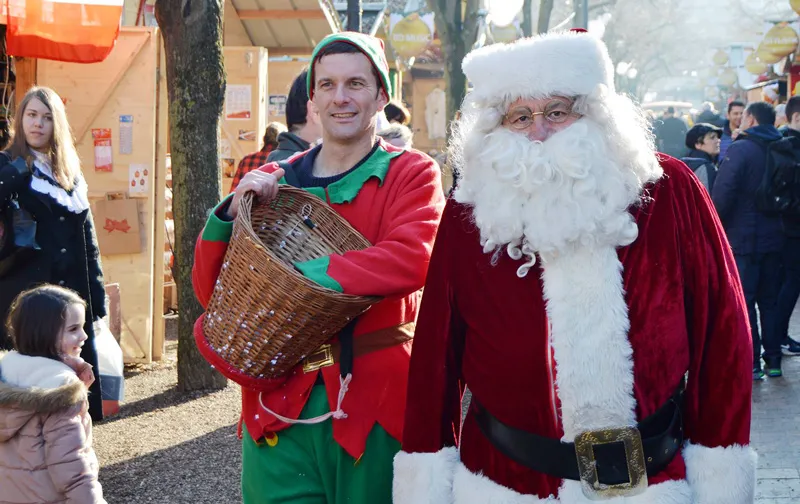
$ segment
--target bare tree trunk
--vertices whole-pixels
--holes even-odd
[[[540,0],[539,9],[537,32],[541,34],[547,32],[549,28],[550,20],[554,4],[554,0]]]
[[[533,0],[524,0],[523,7],[523,16],[522,29],[524,37],[531,37],[533,34],[533,21],[532,17],[533,15],[532,11],[533,7]]]
[[[446,117],[449,124],[454,118],[466,94],[467,86],[466,78],[461,68],[462,61],[475,42],[478,28],[478,0],[466,0],[466,7],[462,6],[462,0],[428,0],[429,7],[434,11],[436,28],[443,47],[445,66],[445,78],[447,90],[446,103]]]
[[[223,0],[157,0],[155,14],[164,39],[166,56],[173,187],[173,210],[175,222],[175,259],[179,309],[178,388],[183,391],[225,387],[226,379],[212,368],[199,353],[194,342],[193,325],[204,311],[194,296],[191,276],[195,241],[202,229],[209,211],[219,200],[221,184],[218,156],[218,140],[219,120],[225,93],[225,78],[222,49],[222,32]]]

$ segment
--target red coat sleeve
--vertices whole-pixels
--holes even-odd
[[[756,454],[749,446],[751,417],[752,367],[753,352],[746,306],[734,258],[711,200],[693,174],[684,167],[671,175],[676,188],[674,198],[681,231],[679,238],[685,275],[686,311],[690,350],[690,359],[685,400],[684,421],[687,444],[683,452],[689,480],[698,504],[723,502],[740,504],[752,502],[755,484]]]
[[[420,289],[424,283],[432,248],[444,205],[444,197],[441,185],[441,176],[437,166],[431,159],[422,160],[411,166],[402,166],[404,178],[393,183],[395,193],[390,197],[387,208],[383,211],[382,236],[374,245],[363,250],[348,252],[342,255],[332,255],[326,273],[340,285],[343,292],[356,295],[370,295],[386,297],[403,296]],[[306,275],[315,279],[314,275]]]
[[[193,285],[197,299],[205,309],[208,305],[226,253],[234,222],[225,220],[221,217],[231,198],[230,196],[220,203],[212,212],[201,234],[197,239],[192,274]]]
[[[453,264],[452,235],[464,226],[456,205],[449,201],[437,235],[426,282],[411,355],[404,431],[402,446],[405,452],[436,452],[442,448],[457,445],[461,422],[461,402],[464,386],[461,376],[461,360],[466,328],[457,308],[453,283]]]

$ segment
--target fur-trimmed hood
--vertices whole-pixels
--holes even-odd
[[[32,357],[13,352],[0,353],[0,443],[12,438],[35,414],[49,414],[65,410],[81,404],[87,399],[87,389],[70,367],[56,360],[40,357]]]

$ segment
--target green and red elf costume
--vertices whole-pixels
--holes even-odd
[[[323,145],[288,159],[288,170],[297,178],[292,182],[324,200],[374,245],[366,249],[295,264],[300,272],[321,285],[347,294],[379,296],[383,298],[358,319],[353,330],[354,359],[352,376],[343,402],[340,398],[340,368],[338,363],[321,367],[299,364],[289,375],[273,381],[265,391],[262,383],[242,383],[243,463],[242,487],[244,503],[328,503],[375,504],[391,502],[392,460],[401,445],[411,338],[432,248],[444,204],[440,172],[434,160],[419,152],[399,149],[378,139],[370,152],[350,170],[336,177],[320,178],[312,176],[314,162]],[[225,218],[230,196],[215,207],[197,243],[193,276],[196,294],[204,307],[209,302],[229,241],[234,223]],[[314,51],[311,68],[318,50],[332,42],[345,41],[358,47],[378,69],[384,88],[390,90],[388,71],[379,39],[360,34],[342,33],[325,38]],[[194,334],[203,354],[209,351],[199,319]],[[387,336],[408,334],[403,343],[387,344]],[[281,419],[306,419],[308,424],[292,425]],[[275,163],[259,168],[271,173],[280,167]]]

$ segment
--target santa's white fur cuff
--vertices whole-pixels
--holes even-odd
[[[693,504],[752,504],[754,500],[757,462],[757,455],[753,449],[748,446],[735,445],[727,447],[717,447],[711,448],[687,443],[683,451],[683,457],[686,465],[687,479],[693,492]]]
[[[435,453],[412,453],[400,452],[394,457],[393,504],[453,504],[453,479],[456,465],[460,464],[458,450],[452,447],[443,449]]]

